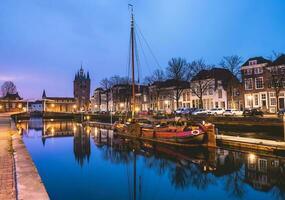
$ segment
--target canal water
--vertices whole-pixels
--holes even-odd
[[[26,122],[19,122],[17,126],[23,135],[24,142],[37,168],[49,195],[52,200],[73,200],[78,199],[99,200],[103,199],[114,200],[152,200],[156,199],[171,200],[176,199],[180,200],[193,199],[259,199],[285,199],[285,158],[269,155],[261,155],[248,152],[243,153],[224,149],[199,149],[183,150],[125,139],[114,136],[112,131],[90,127],[70,121],[43,121],[39,119]]]

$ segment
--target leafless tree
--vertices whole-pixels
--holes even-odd
[[[4,97],[6,94],[15,94],[17,93],[17,89],[15,84],[11,81],[5,81],[1,87],[1,92]]]
[[[191,82],[190,87],[192,94],[193,94],[199,98],[199,108],[203,108],[203,97],[206,91],[211,90],[213,90],[214,84],[212,80],[213,79],[207,79],[207,77],[199,77],[199,73],[200,74],[204,71],[208,70],[212,68],[212,66],[210,66],[206,65],[203,59],[197,59],[199,60],[195,60],[189,64],[189,69],[187,74],[188,78],[191,78]]]
[[[160,69],[156,69],[153,73],[152,75],[148,76],[145,77],[144,82],[146,84],[151,84],[157,81],[163,81],[165,80],[165,76],[164,71]]]
[[[242,64],[243,60],[240,56],[236,55],[231,55],[233,56],[224,56],[220,62],[219,64],[224,68],[229,70],[233,75],[240,79],[240,65]]]
[[[220,60],[220,65],[224,68],[229,70],[233,75],[228,81],[228,87],[229,93],[231,97],[231,108],[233,108],[234,104],[235,87],[237,89],[239,85],[239,80],[241,79],[240,66],[241,65],[243,61],[241,57],[237,55],[233,55],[231,56],[227,56],[223,57],[221,61]]]
[[[174,89],[175,93],[174,95],[174,99],[176,102],[176,108],[180,107],[179,106],[179,100],[181,96],[183,91],[184,91],[185,87],[183,84],[187,79],[187,74],[188,64],[186,60],[182,58],[178,57],[180,58],[173,58],[168,62],[168,66],[166,69],[167,77],[168,79],[172,79],[174,82]]]
[[[279,101],[280,91],[285,88],[285,67],[277,66],[273,66],[267,69],[269,69],[269,77],[267,81],[268,83],[269,88],[271,88],[275,91],[276,103],[277,111],[279,107]]]
[[[109,112],[109,99],[110,91],[112,86],[112,82],[107,78],[105,78],[101,80],[100,84],[102,88],[106,94],[106,104],[107,112]]]

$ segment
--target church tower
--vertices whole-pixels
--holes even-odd
[[[78,111],[79,110],[88,110],[90,102],[90,86],[91,82],[89,74],[89,72],[85,73],[82,67],[82,65],[80,69],[75,75],[74,82],[74,97],[76,101]]]

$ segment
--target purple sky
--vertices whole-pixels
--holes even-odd
[[[181,56],[189,61],[199,58],[204,58],[208,64],[217,64],[223,56],[235,54],[239,55],[246,59],[251,56],[270,56],[273,50],[277,52],[285,52],[285,11],[285,2],[281,0],[270,1],[266,0],[218,0],[214,1],[210,0],[199,1],[195,0],[107,0],[27,0],[23,1],[17,0],[2,0],[0,8],[0,85],[6,80],[11,80],[15,82],[21,95],[25,98],[40,98],[44,88],[49,96],[73,96],[72,82],[75,73],[80,67],[81,61],[84,68],[90,72],[92,83],[92,89],[98,86],[101,79],[116,74],[123,76],[127,75],[126,71],[129,36],[129,13],[127,4],[132,2],[135,6],[136,22],[138,23],[160,64],[164,68],[171,57]],[[142,69],[141,74],[146,75],[156,68],[154,60],[150,57],[146,63],[141,56]]]

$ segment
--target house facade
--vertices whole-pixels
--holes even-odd
[[[228,91],[231,87],[234,92],[238,90],[239,81],[229,70],[222,68],[213,68],[208,70],[201,70],[197,75],[192,78],[191,83],[191,107],[208,109],[217,108],[224,108],[224,109],[228,108],[230,103],[232,105],[231,101],[234,101],[232,97]],[[234,102],[232,107],[237,107],[239,110],[242,106],[242,100],[237,101],[239,102]],[[237,95],[241,95],[236,92],[235,93]]]
[[[281,79],[280,81],[282,83],[275,88],[272,83],[273,79],[273,75],[275,72],[279,73],[279,76],[282,77],[282,72],[285,76],[285,72],[284,70],[285,66],[285,62],[284,55],[283,55],[272,62],[269,60],[262,57],[256,57],[250,58],[242,65],[241,70],[243,87],[244,91],[244,95],[245,109],[258,108],[265,112],[276,113],[279,109],[284,108],[285,84]],[[278,93],[278,98],[276,95],[276,89],[280,90]]]
[[[22,99],[19,95],[18,92],[14,94],[7,93],[5,96],[0,98],[0,112],[23,112],[27,111],[27,102]]]
[[[48,97],[46,94],[46,93],[44,89],[42,97],[43,108],[43,112],[76,112],[77,110],[77,108],[76,99],[71,97]]]

